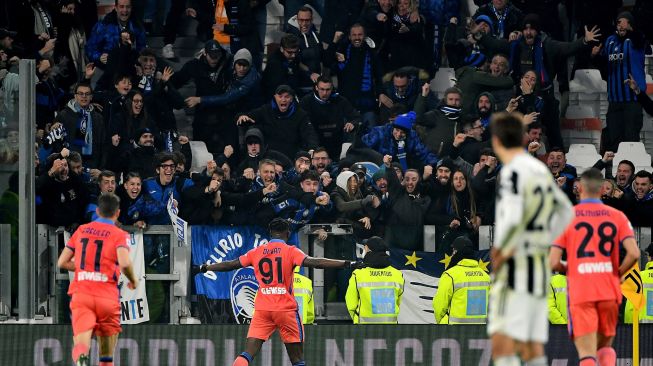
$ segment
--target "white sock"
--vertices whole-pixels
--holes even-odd
[[[497,357],[494,361],[494,365],[497,366],[521,366],[521,362],[519,358],[515,355],[510,355],[512,356],[505,356]]]
[[[548,366],[548,361],[546,356],[541,356],[532,359],[525,363],[525,366]]]

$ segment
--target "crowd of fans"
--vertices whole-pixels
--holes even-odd
[[[95,0],[28,0],[5,2],[0,18],[0,77],[3,91],[0,106],[0,164],[17,161],[17,132],[18,61],[24,57],[37,59],[36,116],[38,154],[37,181],[37,222],[71,229],[94,218],[96,197],[103,192],[116,192],[121,198],[120,224],[141,227],[170,223],[166,206],[171,195],[181,217],[193,225],[264,225],[276,216],[289,219],[294,229],[309,223],[350,223],[358,240],[381,234],[390,246],[411,250],[423,250],[423,225],[436,225],[438,248],[444,248],[459,235],[477,238],[479,226],[493,224],[496,180],[501,166],[491,148],[488,127],[491,114],[497,111],[521,112],[529,129],[523,140],[529,152],[546,162],[561,188],[575,201],[576,169],[566,163],[560,126],[560,101],[555,97],[568,92],[568,60],[574,56],[574,68],[599,68],[608,82],[611,96],[603,158],[595,165],[606,170],[605,202],[625,211],[634,226],[651,226],[653,176],[645,171],[636,172],[631,162],[620,161],[615,178],[610,175],[615,148],[622,141],[638,141],[642,122],[641,103],[646,103],[643,59],[653,32],[645,17],[653,12],[650,2],[638,1],[634,12],[621,12],[615,1],[474,0],[479,9],[467,19],[457,1],[377,0],[333,0],[310,7],[286,0],[285,29],[277,48],[265,53],[256,17],[269,1],[221,0],[228,18],[226,23],[205,16],[214,13],[207,1],[173,1],[164,29],[164,48],[160,51],[147,46],[152,23],[139,7],[130,0],[115,0],[115,9],[98,21]],[[206,43],[195,58],[176,68],[172,63],[177,28],[183,14],[198,18],[197,37]],[[634,54],[622,53],[620,62],[630,64],[627,84],[615,75],[615,60],[602,43],[610,36],[641,53],[641,71]],[[446,90],[439,100],[428,84],[442,63],[455,69],[456,86]],[[189,171],[193,161],[190,140],[203,141],[214,156],[200,172]],[[175,109],[193,113],[192,136],[181,135]],[[228,44],[213,39],[213,33],[231,37]],[[566,21],[557,10],[564,5],[571,16]],[[313,22],[318,11],[321,18],[320,32]]]

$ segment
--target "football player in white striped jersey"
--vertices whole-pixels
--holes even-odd
[[[547,290],[550,274],[548,251],[553,240],[563,231],[573,215],[572,206],[565,195],[557,186],[549,170],[543,163],[529,155],[523,146],[525,127],[519,114],[495,114],[491,123],[493,149],[504,165],[500,173],[499,188],[497,195],[495,232],[492,253],[493,282],[490,293],[490,306],[488,320],[488,333],[491,337],[494,366],[521,366],[520,358],[529,366],[548,366],[544,345],[548,339],[548,323]]]

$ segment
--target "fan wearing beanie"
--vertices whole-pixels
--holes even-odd
[[[381,157],[385,155],[391,156],[392,160],[400,163],[404,171],[409,168],[418,168],[427,165],[433,165],[437,163],[438,159],[436,155],[430,151],[421,141],[417,133],[413,128],[416,116],[415,112],[410,112],[397,116],[393,123],[375,127],[368,133],[362,137],[363,143],[369,148],[377,152],[374,156],[382,155],[375,160],[382,160]]]

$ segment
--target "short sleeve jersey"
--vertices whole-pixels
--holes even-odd
[[[575,206],[575,217],[562,234],[554,241],[554,245],[566,250],[567,258],[568,295],[570,304],[609,300],[616,300],[620,303],[622,297],[620,287],[619,264],[619,249],[624,240],[634,236],[631,224],[622,212],[603,204],[599,199],[587,199]]]
[[[130,237],[128,233],[120,229],[110,220],[100,218],[90,223],[80,226],[71,237],[66,246],[74,252],[75,276],[69,287],[68,294],[83,293],[119,301],[118,281],[120,277],[120,269],[117,257],[117,251],[120,246],[129,250]]]
[[[269,311],[290,311],[297,310],[297,304],[293,292],[293,286],[294,268],[303,264],[306,254],[296,247],[287,244],[279,240],[272,240],[266,244],[251,250],[239,258],[242,267],[253,266],[259,287],[255,302],[255,309]]]

